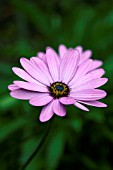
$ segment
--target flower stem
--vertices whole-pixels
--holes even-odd
[[[33,159],[39,151],[43,145],[49,133],[50,129],[50,124],[48,121],[47,129],[42,138],[40,142],[37,146],[33,153],[31,155],[25,163],[26,164],[24,164],[18,169],[21,170],[25,170],[25,169]]]

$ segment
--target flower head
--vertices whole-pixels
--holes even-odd
[[[10,95],[15,98],[23,100],[29,100],[29,103],[34,106],[44,106],[41,112],[40,117],[40,121],[44,122],[48,120],[55,114],[59,116],[66,116],[66,110],[65,105],[69,105],[72,104],[81,109],[86,111],[90,110],[83,104],[87,105],[99,107],[106,107],[106,104],[98,101],[106,96],[106,92],[104,90],[96,89],[106,83],[108,79],[106,78],[102,78],[105,72],[102,68],[98,68],[102,65],[102,62],[98,60],[94,60],[90,59],[92,53],[89,49],[83,52],[82,47],[79,46],[74,49],[68,49],[63,45],[59,45],[59,55],[50,47],[46,49],[46,53],[39,52],[36,57],[31,57],[30,60],[23,58],[19,59],[21,64],[24,69],[16,68],[18,67],[13,67],[14,73],[26,81],[14,81],[13,84],[8,86],[11,91]]]

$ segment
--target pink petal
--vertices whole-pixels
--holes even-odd
[[[30,104],[34,106],[42,106],[47,104],[53,100],[53,97],[49,96],[49,94],[47,93],[38,93],[38,95],[33,98],[29,101]]]
[[[92,106],[99,107],[107,107],[107,105],[101,102],[97,101],[86,101],[88,102],[78,101],[81,103]]]
[[[38,58],[43,59],[43,57],[44,53],[42,52],[38,52],[37,55]]]
[[[20,77],[21,78],[27,81],[32,83],[39,84],[39,85],[42,83],[40,83],[29,75],[27,72],[19,68],[15,67],[12,68],[12,69],[14,73]]]
[[[54,114],[53,109],[53,102],[51,102],[45,106],[44,107],[42,110],[39,118],[41,122],[44,122],[49,120],[53,115]]]
[[[60,45],[58,50],[59,52],[60,58],[63,58],[64,54],[66,53],[67,49],[65,45]]]
[[[8,89],[12,91],[19,89],[21,88],[14,84],[10,84],[12,85],[8,85]]]
[[[91,66],[93,61],[90,59],[87,60],[80,65],[76,73],[76,77],[77,79],[80,75],[82,77],[84,75],[88,72]]]
[[[80,85],[74,87],[74,89],[72,89],[72,92],[76,92],[84,89],[92,89],[97,88],[105,84],[108,80],[107,78],[99,78],[97,79],[91,80],[87,82]]]
[[[74,104],[74,105],[79,108],[85,111],[89,111],[89,109],[83,105],[77,102]]]
[[[42,60],[46,65],[47,67],[47,61],[46,54],[44,54]]]
[[[102,66],[103,62],[99,60],[94,60],[92,66],[89,71],[91,71],[98,68]]]
[[[50,85],[50,82],[46,75],[41,71],[39,67],[38,67],[30,61],[29,60],[25,58],[21,58],[20,60],[21,64],[26,71],[33,77],[40,82],[47,85]]]
[[[81,57],[81,55],[83,50],[82,46],[78,46],[74,49],[77,49],[79,52]]]
[[[53,110],[56,115],[61,116],[65,116],[66,114],[66,110],[63,104],[60,103],[59,99],[55,99],[53,105]]]
[[[92,54],[92,51],[90,50],[86,50],[86,51],[82,53],[81,58],[79,64],[79,65],[85,61],[86,60],[90,58]]]
[[[42,72],[42,73],[46,75],[51,83],[53,83],[53,81],[50,74],[48,69],[46,65],[41,59],[34,57],[33,57],[29,60],[35,63]]]
[[[82,90],[77,92],[70,92],[70,97],[72,97],[78,100],[87,101],[99,100],[100,99],[105,97],[106,96],[106,92],[102,90],[96,89],[84,89],[86,90]]]
[[[35,65],[36,68],[37,66],[37,65],[35,61],[34,62],[33,58],[38,58],[40,61],[41,59],[35,56],[33,56],[30,58],[30,62],[34,65]]]
[[[58,56],[56,54],[51,48],[47,48],[46,53],[47,62],[49,70],[54,81],[58,81],[59,80],[58,77],[59,61]]]
[[[19,81],[14,81],[14,84],[21,88],[28,90],[42,92],[48,92],[48,90],[46,86],[42,85],[35,84],[27,82]]]
[[[82,55],[83,58],[88,59],[91,57],[92,53],[92,51],[91,50],[87,50],[83,52]]]
[[[14,98],[25,100],[28,100],[36,96],[37,96],[38,92],[34,92],[26,90],[20,89],[18,89],[13,91],[9,94]]]
[[[56,55],[59,61],[59,56],[55,50],[51,47],[47,47],[46,50],[46,52],[49,48],[54,54],[55,55]]]
[[[63,97],[59,99],[62,104],[67,105],[74,104],[75,103],[75,99],[68,97]]]
[[[93,61],[90,59],[87,60],[81,64],[78,68],[76,73],[74,77],[71,81],[72,82],[69,82],[70,87],[71,86],[75,84],[77,80],[77,79],[82,78],[83,75],[84,77],[85,73],[86,75],[89,70],[91,66]]]
[[[86,75],[85,74],[86,78],[91,77],[93,78],[91,79],[94,79],[102,77],[105,73],[104,69],[100,68],[95,70],[94,70],[90,72]]]
[[[95,70],[94,70],[90,72],[81,78],[80,76],[76,81],[75,81],[73,85],[71,85],[71,88],[74,88],[80,85],[82,85],[82,84],[92,80],[93,81],[95,79],[102,77],[105,73],[104,69],[100,69],[102,68]]]
[[[60,81],[65,82],[63,83],[68,83],[72,78],[74,75],[76,71],[78,63],[80,58],[78,50],[68,50],[65,54],[61,61],[60,68]]]
[[[37,55],[37,57],[41,59],[46,65],[47,63],[45,53],[41,52],[38,52]]]

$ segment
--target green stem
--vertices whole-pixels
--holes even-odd
[[[48,121],[48,125],[47,129],[40,142],[37,146],[33,153],[31,155],[25,163],[26,164],[24,164],[18,169],[21,170],[25,170],[25,169],[33,159],[39,151],[43,145],[49,133],[50,128],[50,124]]]

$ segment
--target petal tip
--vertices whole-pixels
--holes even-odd
[[[12,67],[12,70],[14,73],[18,70],[16,69],[20,69],[16,67]]]
[[[109,79],[107,78],[105,78],[105,80],[107,83]]]
[[[40,116],[39,118],[40,122],[44,123],[45,122],[49,121],[51,119],[47,119],[47,120],[43,118]]]
[[[10,95],[11,97],[15,98],[13,90],[12,92],[11,90]]]
[[[46,117],[41,116],[41,113],[39,117],[40,122],[44,123],[45,122],[49,121],[51,118],[50,116],[49,118],[45,116]]]
[[[26,58],[22,57],[21,59],[20,57],[20,62],[21,64],[27,60]]]
[[[108,105],[103,103],[102,107],[108,107]]]
[[[8,85],[7,87],[10,91],[11,89],[11,87],[10,86],[12,85]]]

